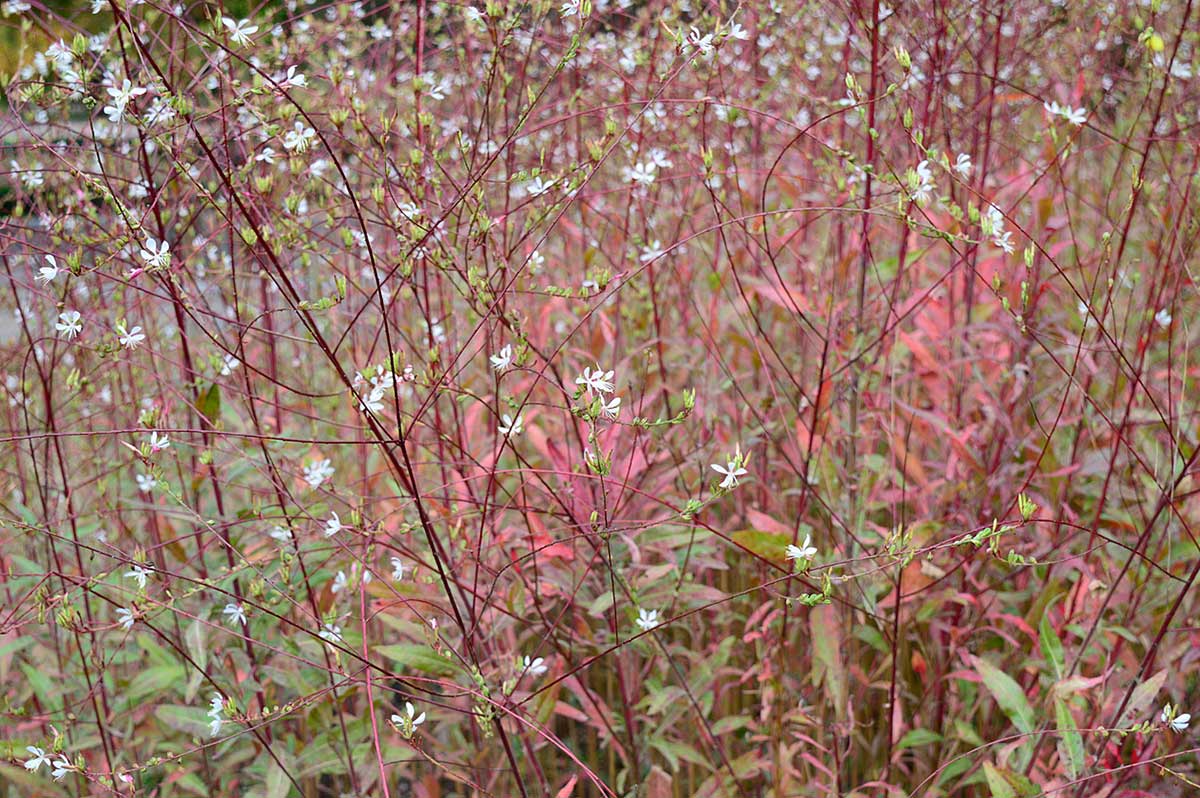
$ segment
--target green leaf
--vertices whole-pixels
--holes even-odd
[[[1067,765],[1069,775],[1073,779],[1078,778],[1082,772],[1084,765],[1084,752],[1082,738],[1066,701],[1061,698],[1056,698],[1054,704],[1057,729],[1059,733],[1058,748],[1060,757]]]
[[[984,762],[984,769],[985,777],[993,798],[1036,798],[1042,794],[1040,788],[1025,777],[1015,772]]]
[[[198,412],[208,421],[210,425],[215,425],[221,414],[221,397],[218,384],[213,382],[205,392],[198,397],[196,404]]]
[[[8,657],[18,652],[31,645],[35,642],[33,637],[18,637],[7,642],[0,646],[0,658]]]
[[[1135,720],[1155,699],[1167,677],[1167,670],[1163,669],[1136,687],[1133,692],[1127,705],[1118,722],[1118,728],[1134,724]]]
[[[712,731],[714,736],[718,736],[737,731],[752,726],[753,720],[750,716],[743,715],[723,717],[712,724]]]
[[[0,682],[5,684],[9,682],[10,669],[15,655],[25,648],[33,645],[35,639],[31,636],[25,636],[16,638],[0,646]]]
[[[650,745],[660,752],[669,762],[673,770],[678,769],[679,761],[681,760],[709,768],[711,764],[709,759],[694,748],[683,743],[669,741],[659,737],[650,739]]]
[[[265,798],[287,798],[292,786],[283,767],[277,762],[272,759],[268,764],[265,782]],[[285,763],[290,759],[284,751],[280,756]]]
[[[605,612],[613,606],[613,595],[611,591],[602,591],[588,607],[588,612],[594,617],[602,617]]]
[[[975,728],[970,724],[960,719],[955,719],[953,723],[955,732],[958,738],[973,747],[979,747],[984,745],[984,741]]]
[[[167,693],[175,686],[183,682],[186,674],[182,665],[174,664],[172,665],[160,665],[140,669],[133,678],[132,683],[126,693],[119,696],[113,707],[118,711],[129,711],[142,703],[148,697]]]
[[[889,655],[890,649],[882,633],[874,627],[864,624],[859,624],[854,627],[853,635],[855,638],[865,643],[882,654]]]
[[[190,625],[185,633],[186,649],[199,670],[204,670],[207,663],[206,627],[200,620],[195,620]]]
[[[940,734],[924,728],[917,728],[909,731],[902,737],[897,746],[899,750],[927,745],[939,742],[944,739]]]
[[[385,657],[403,668],[409,668],[433,675],[455,675],[460,669],[456,663],[439,655],[426,646],[418,644],[397,644],[376,647],[375,652]]]
[[[300,770],[298,775],[302,777],[310,777],[323,773],[341,774],[346,772],[345,761],[326,740],[322,739],[308,743],[298,757],[297,764]]]
[[[197,707],[163,705],[155,708],[155,716],[169,727],[176,730],[195,737],[208,738],[209,722],[205,709]]]
[[[190,702],[194,701],[202,684],[208,657],[206,626],[197,619],[190,625],[185,633],[185,643],[188,654],[198,667],[193,669],[184,692],[184,700]]]
[[[811,637],[813,648],[813,669],[812,678],[814,687],[824,686],[834,704],[835,716],[843,722],[846,714],[848,687],[846,669],[842,660],[843,642],[840,632],[836,608],[827,605],[814,608],[809,615]]]
[[[1016,792],[1003,776],[997,768],[990,763],[984,763],[984,769],[985,775],[991,794],[992,798],[1016,798]]]
[[[195,772],[187,772],[173,781],[177,785],[181,788],[193,793],[204,796],[210,795],[212,790],[212,785],[205,783]]]
[[[61,700],[55,698],[60,691],[47,674],[47,672],[23,663],[21,669],[38,698],[43,705],[53,707],[61,705]]]
[[[786,548],[792,541],[790,535],[754,529],[747,529],[732,533],[731,539],[737,544],[764,559],[780,561],[786,561]]]
[[[665,686],[651,693],[646,704],[646,714],[651,717],[658,717],[669,707],[686,700],[686,695],[680,686]]]
[[[15,794],[19,786],[23,785],[24,789],[21,794],[32,795],[45,795],[49,794],[62,795],[66,794],[65,788],[45,776],[45,770],[40,774],[36,774],[21,767],[5,763],[0,765],[0,783],[4,784],[6,788],[14,791],[8,794]],[[21,752],[23,756],[28,756],[22,747]]]
[[[1035,728],[1035,714],[1026,697],[1024,692],[1015,680],[982,658],[974,657],[974,665],[985,686],[1019,731],[1030,734]]]
[[[1039,624],[1039,644],[1043,656],[1051,667],[1055,680],[1063,679],[1065,671],[1065,661],[1062,643],[1057,633],[1053,628],[1049,618],[1051,605],[1044,611]]]
[[[937,780],[938,786],[946,785],[966,772],[972,767],[972,760],[968,757],[960,757],[950,762],[943,770]]]

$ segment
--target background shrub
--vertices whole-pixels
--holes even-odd
[[[1197,10],[1188,2],[744,2],[573,0],[514,3],[46,4],[8,0],[0,261],[4,269],[0,663],[6,794],[507,796],[1172,795],[1196,784],[1188,711],[1196,681],[1195,368]]]

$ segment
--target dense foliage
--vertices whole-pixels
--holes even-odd
[[[99,0],[76,10],[7,0],[0,227],[3,447],[0,451],[0,791],[7,795],[453,796],[1161,796],[1188,793],[1198,782],[1189,712],[1197,685],[1197,471],[1196,308],[1200,12],[1191,1],[880,0],[592,0],[228,3]]]

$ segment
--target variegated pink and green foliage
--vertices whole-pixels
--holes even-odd
[[[0,452],[0,789],[5,795],[685,797],[1183,795],[1199,781],[1189,727],[1197,682],[1196,403],[1196,291],[1200,12],[1190,0],[832,2],[681,0],[133,3],[9,3],[0,8],[7,39],[0,230],[4,447]]]

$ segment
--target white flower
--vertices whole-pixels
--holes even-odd
[[[229,376],[240,364],[240,360],[232,354],[226,353],[222,359],[222,364],[220,368],[220,376]]]
[[[930,198],[935,188],[932,178],[932,173],[928,165],[928,160],[922,160],[908,177],[911,199],[918,204],[925,204]]]
[[[55,325],[58,332],[63,334],[69,339],[73,338],[82,330],[81,315],[78,311],[71,310],[59,313],[59,320]]]
[[[817,551],[816,547],[812,546],[810,535],[806,535],[803,542],[800,546],[792,545],[788,545],[786,549],[786,555],[789,560],[810,560],[816,555]]]
[[[452,91],[450,83],[444,78],[440,78],[434,75],[426,73],[423,77],[423,84],[425,92],[431,99],[439,101],[445,100]]]
[[[582,15],[582,0],[564,0],[560,8],[560,13],[563,18]]]
[[[744,29],[739,22],[734,21],[729,24],[725,34],[730,38],[740,40],[748,40],[750,36],[749,32]]]
[[[124,608],[119,608],[115,611],[118,618],[118,623],[126,630],[131,629],[134,623],[134,614],[130,609]]]
[[[404,575],[404,566],[402,560],[398,557],[393,556],[389,559],[393,570],[391,576],[393,580],[398,581],[402,580]]]
[[[54,780],[59,781],[68,773],[74,771],[74,766],[65,757],[61,757],[52,763],[52,776]]]
[[[176,116],[176,111],[168,101],[161,98],[155,98],[147,109],[144,115],[145,123],[150,126],[171,121]]]
[[[426,719],[426,713],[422,712],[417,716],[416,711],[411,702],[405,702],[405,712],[403,715],[395,714],[391,715],[390,720],[405,737],[411,737],[414,733],[417,727],[421,725]]]
[[[654,261],[663,256],[666,252],[662,249],[660,240],[655,239],[643,249],[639,257],[640,262],[646,264]]]
[[[379,413],[383,411],[384,407],[383,398],[386,391],[386,385],[379,384],[374,386],[366,397],[360,397],[360,405],[363,412]]]
[[[170,447],[169,435],[164,434],[160,436],[157,430],[152,430],[150,434],[150,449],[152,453],[156,453]]]
[[[224,721],[222,716],[224,711],[225,699],[218,693],[214,693],[210,703],[210,708],[207,713],[210,720],[210,725],[209,732],[211,737],[215,737],[219,732]]]
[[[44,256],[45,260],[50,265],[40,267],[37,275],[34,281],[48,284],[58,276],[60,272],[55,256],[49,254]]]
[[[115,330],[118,335],[119,342],[125,349],[134,349],[146,339],[142,326],[134,326],[132,329],[128,330],[123,322],[115,325]]]
[[[241,604],[235,603],[227,603],[221,612],[226,616],[226,620],[233,625],[245,625],[247,621],[246,615],[244,609]]]
[[[969,155],[965,153],[960,153],[957,156],[954,166],[955,171],[963,178],[969,178],[973,168],[973,164]]]
[[[145,246],[140,252],[140,256],[149,268],[165,268],[170,262],[171,255],[169,243],[165,240],[160,243],[153,237],[147,239]]]
[[[398,210],[408,221],[415,222],[420,218],[421,212],[419,208],[413,203],[407,201],[403,201],[398,204]]]
[[[723,479],[719,487],[727,490],[739,485],[739,477],[748,473],[746,469],[740,466],[740,461],[736,459],[727,462],[725,468],[718,464],[711,464],[711,468],[715,471],[723,475]]]
[[[250,36],[258,31],[258,27],[250,24],[248,19],[243,19],[236,21],[228,17],[222,17],[221,22],[230,31],[230,38],[236,45],[245,46],[251,44]]]
[[[130,79],[126,78],[120,88],[108,87],[105,92],[112,98],[111,104],[106,106],[102,109],[105,114],[113,124],[119,123],[122,119],[128,103],[135,97],[143,95],[147,92],[146,88],[133,86]]]
[[[615,397],[607,402],[601,401],[601,411],[604,417],[615,420],[620,413],[621,397]]]
[[[625,168],[624,175],[626,180],[645,186],[653,184],[656,178],[657,166],[651,162],[637,163],[631,168]]]
[[[39,172],[34,170],[42,168],[36,162],[31,169],[20,173],[20,178],[22,183],[26,189],[31,190],[41,187],[44,183],[44,176]],[[14,171],[19,170],[15,161],[9,161]]]
[[[515,420],[508,414],[502,414],[502,423],[498,428],[499,434],[506,436],[514,436],[520,434],[523,430],[523,419],[520,413]]]
[[[660,625],[659,610],[647,610],[639,607],[636,623],[643,631],[648,631],[655,628]]]
[[[993,237],[992,241],[993,245],[1003,250],[1005,253],[1010,254],[1014,251],[1015,247],[1011,239],[1011,231],[1004,231]]]
[[[1181,732],[1187,729],[1190,723],[1190,713],[1184,713],[1176,715],[1177,708],[1168,703],[1164,707],[1160,717],[1162,723],[1167,724],[1176,732]]]
[[[540,175],[525,186],[525,191],[528,196],[534,197],[542,195],[551,189],[557,181],[556,179],[544,180]]]
[[[984,230],[994,234],[1003,230],[1005,222],[1004,214],[994,205],[990,204],[985,214],[985,219]]]
[[[1043,104],[1046,111],[1052,115],[1059,116],[1075,126],[1081,126],[1087,121],[1087,112],[1086,108],[1072,109],[1069,105],[1061,106],[1055,101]]]
[[[500,349],[499,353],[490,357],[490,361],[494,369],[499,372],[504,370],[510,367],[513,361],[513,351],[511,345],[506,345]]]
[[[714,49],[713,44],[713,34],[702,34],[693,26],[690,30],[683,49],[686,54],[693,48],[697,50],[701,56],[710,56]]]
[[[332,512],[330,519],[325,522],[324,533],[325,537],[331,537],[339,532],[343,527],[340,518],[336,512]]]
[[[523,670],[533,676],[539,676],[544,674],[548,671],[548,667],[542,657],[537,657],[531,660],[527,655],[523,659]]]
[[[293,126],[293,130],[289,131],[285,136],[283,141],[283,145],[286,150],[299,152],[303,152],[308,149],[312,140],[315,136],[315,130],[311,127],[306,126],[300,121],[296,121]]]
[[[59,40],[51,44],[47,49],[45,53],[46,57],[53,61],[56,69],[60,70],[69,69],[74,61],[75,56],[69,47],[65,45],[64,41],[60,38]]]
[[[340,626],[329,624],[324,624],[318,634],[320,638],[331,644],[334,644],[343,642]]]
[[[116,124],[122,120],[125,109],[125,105],[115,104],[105,105],[102,110],[111,123]]]
[[[1168,327],[1172,321],[1172,315],[1165,307],[1157,311],[1154,317],[1155,322],[1161,327]]]
[[[632,73],[636,71],[638,64],[639,51],[632,45],[626,45],[622,50],[622,54],[618,61],[620,68],[627,73]]]
[[[24,766],[27,770],[34,771],[38,770],[43,764],[50,765],[51,761],[42,748],[33,746],[27,746],[26,750],[34,756],[24,762]]]
[[[347,587],[348,581],[344,571],[339,570],[332,585],[331,592],[335,594],[342,591]]]
[[[311,488],[317,488],[334,474],[335,470],[331,465],[331,460],[326,458],[308,463],[304,469],[304,478]]]
[[[297,72],[297,66],[293,65],[288,67],[287,73],[280,83],[284,86],[297,87],[307,87],[307,77],[302,73]]]
[[[140,565],[135,565],[129,570],[122,575],[127,578],[131,578],[137,581],[139,589],[145,589],[148,575],[152,573]]]
[[[281,542],[290,542],[292,539],[292,535],[291,530],[286,527],[277,525],[272,527],[268,534],[274,539]]]
[[[575,379],[575,383],[587,390],[602,393],[611,393],[615,388],[613,381],[615,373],[612,369],[606,372],[597,364],[595,371],[585,366],[583,373]]]
[[[144,492],[151,492],[156,485],[156,480],[152,475],[138,474],[135,477],[139,491]]]

